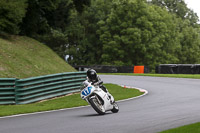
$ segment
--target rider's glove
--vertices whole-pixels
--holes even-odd
[[[98,85],[98,82],[94,83],[91,83],[95,86]]]

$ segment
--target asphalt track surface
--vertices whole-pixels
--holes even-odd
[[[86,107],[52,112],[13,117],[0,118],[0,133],[154,133],[168,129],[178,127],[187,124],[189,124],[200,121],[200,80],[196,79],[189,79],[167,78],[154,77],[126,76],[111,76],[101,75],[102,80],[107,83],[111,83],[120,84],[142,88],[148,90],[149,94],[143,97],[118,103],[120,108],[119,112],[115,114],[108,112],[106,115],[100,116],[90,107]]]

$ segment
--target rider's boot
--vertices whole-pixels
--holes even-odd
[[[115,102],[113,97],[108,91],[105,86],[101,85],[100,86],[100,87],[103,91],[107,93],[110,100],[110,103],[113,104]]]

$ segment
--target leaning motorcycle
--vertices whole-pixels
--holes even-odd
[[[113,113],[117,113],[119,110],[119,108],[116,102],[114,102],[114,97],[111,95],[109,95],[105,92],[97,85],[93,85],[87,81],[84,81],[81,86],[81,97],[82,99],[87,101],[93,108],[98,114],[103,115],[108,111],[112,111]]]

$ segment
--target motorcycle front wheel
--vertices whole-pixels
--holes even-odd
[[[98,98],[97,96],[95,97],[94,97],[89,100],[91,105],[98,114],[103,115],[105,114],[105,110],[101,102]]]

